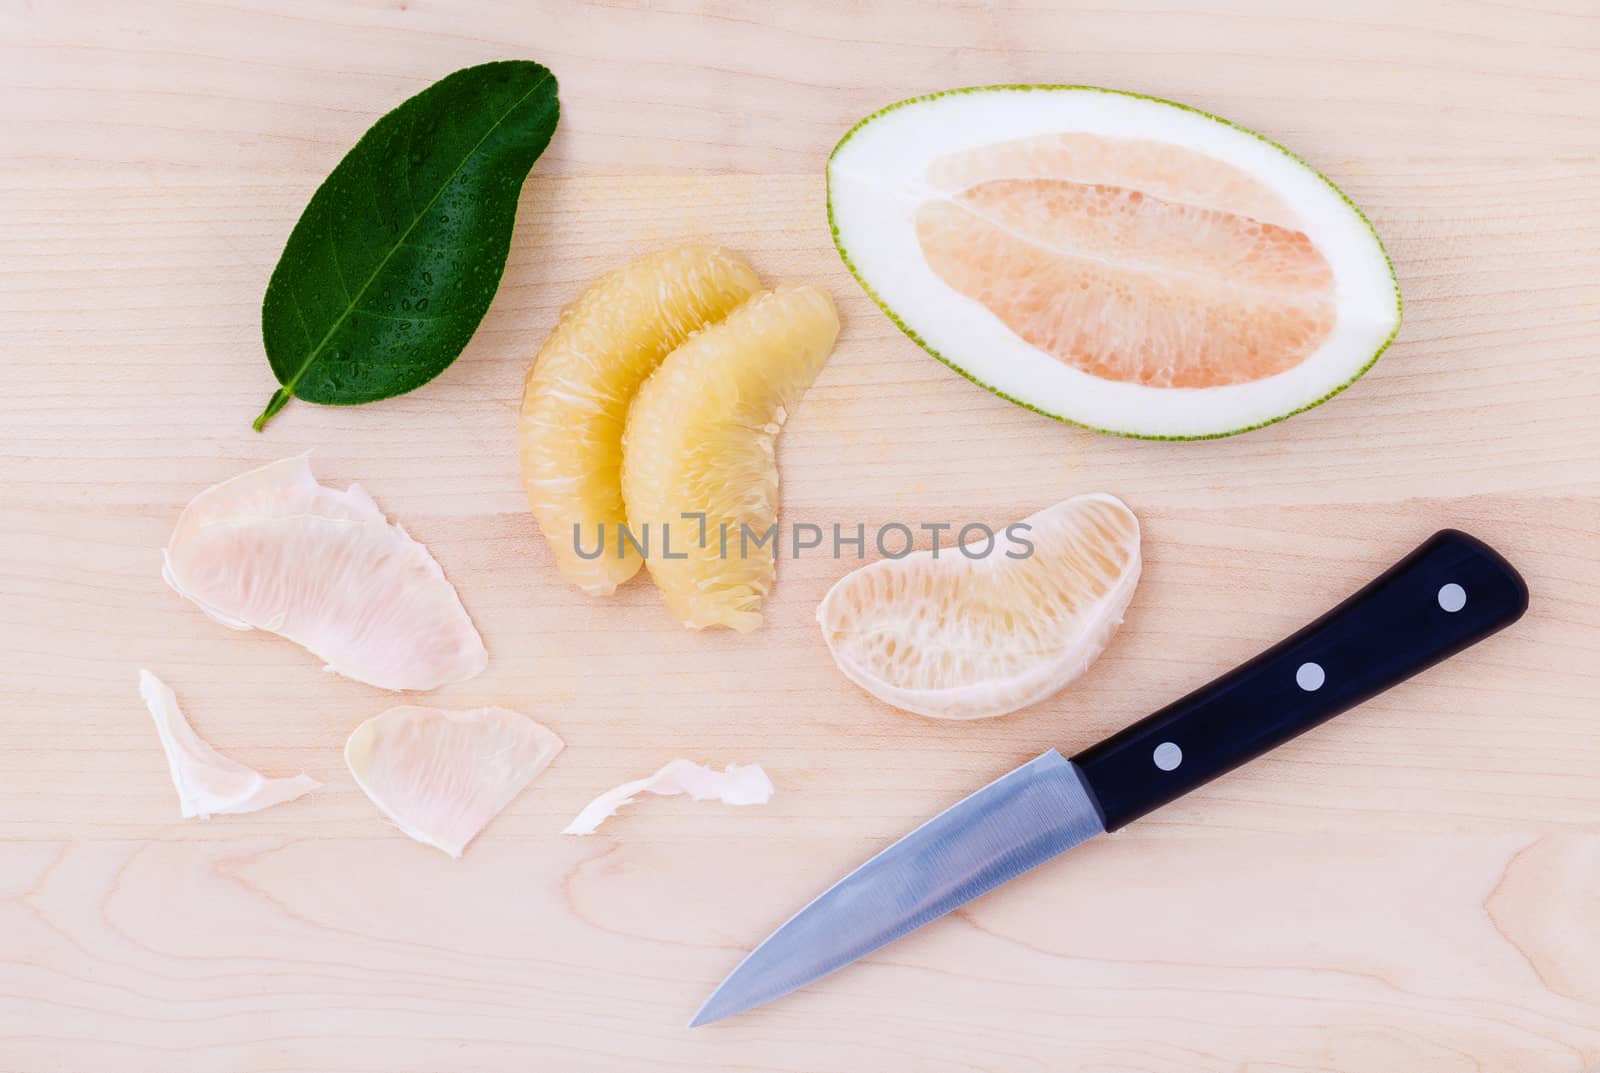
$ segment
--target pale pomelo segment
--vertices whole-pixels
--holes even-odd
[[[888,704],[920,715],[949,719],[974,719],[1008,714],[1051,696],[1084,672],[1098,657],[1121,622],[1140,575],[1140,533],[1136,517],[1118,498],[1103,494],[1077,496],[1028,517],[1020,536],[1032,544],[1032,554],[1022,558],[1026,546],[1001,534],[990,550],[982,539],[966,545],[972,556],[951,548],[872,563],[841,578],[818,606],[817,617],[833,658],[846,677]]]
[[[948,286],[983,305],[1031,346],[1096,377],[1154,387],[1208,388],[1253,381],[1284,372],[1308,358],[1328,338],[1337,315],[1332,272],[1302,233],[1222,212],[1168,203],[1136,191],[1050,180],[989,181],[949,199],[926,202],[917,213],[918,238],[929,265]]]
[[[754,271],[731,253],[716,248],[688,247],[651,254],[600,279],[568,309],[535,360],[525,383],[518,442],[524,483],[530,506],[562,574],[588,594],[608,595],[640,569],[641,560],[631,548],[615,544],[619,527],[625,520],[620,487],[621,443],[628,408],[640,386],[667,355],[693,333],[722,318],[760,288]],[[604,552],[592,560],[577,554],[577,546],[592,554],[603,533]]]
[[[776,440],[784,423],[824,365],[840,328],[832,299],[817,287],[783,287],[757,296],[674,351],[639,392],[628,417],[623,449],[622,486],[630,532],[653,542],[645,561],[670,611],[690,629],[721,625],[746,633],[761,623],[760,605],[775,577],[775,525],[779,502]]]
[[[982,146],[937,159],[928,168],[928,179],[941,190],[951,194],[987,182],[1012,179],[1057,179],[1082,184],[1098,184],[1140,191],[1168,202],[1218,210],[1293,229],[1299,227],[1295,212],[1273,190],[1236,166],[1193,150],[1161,142],[1085,133],[1044,135]]]
[[[902,102],[867,118],[842,139],[829,162],[829,211],[839,252],[866,289],[899,326],[937,357],[988,389],[1046,415],[1123,435],[1165,439],[1220,437],[1271,423],[1325,401],[1370,368],[1399,328],[1399,295],[1387,257],[1364,216],[1332,184],[1283,148],[1225,121],[1169,102],[1088,87],[1022,87],[966,89]],[[1028,232],[993,226],[985,245],[1023,244],[1028,250],[994,248],[963,258],[954,237],[930,258],[917,225],[929,203],[972,210],[968,202],[995,193]],[[1090,279],[1087,265],[1038,271],[1039,231],[1048,231],[1058,255],[1063,241],[1121,250],[1121,259]],[[1194,279],[1172,259],[1236,265],[1220,272],[1241,296]],[[1037,217],[1054,202],[1075,201],[1087,218],[1040,229]],[[1193,241],[1170,241],[1146,210],[1182,224]],[[1113,303],[1061,294],[1086,285]],[[1115,193],[1066,195],[1071,187],[1112,189]],[[1130,213],[1134,194],[1158,204]],[[1208,338],[1221,327],[1233,331],[1232,339]],[[1080,251],[1073,261],[1097,260],[1101,254]],[[939,227],[962,225],[945,214]],[[1299,302],[1285,299],[1304,283]],[[1241,264],[1236,251],[1255,247]],[[964,261],[965,279],[950,270]]]
[[[423,706],[401,706],[386,711],[362,723],[346,742],[345,759],[354,779],[375,805],[407,835],[456,857],[565,747],[553,731],[523,714],[496,706],[458,712]]]
[[[233,629],[262,629],[292,640],[326,661],[327,669],[369,684],[392,690],[429,690],[476,676],[488,663],[483,642],[450,582],[426,548],[388,520],[359,485],[339,492],[318,483],[304,455],[273,463],[203,491],[185,508],[165,551],[164,579],[213,619]]]

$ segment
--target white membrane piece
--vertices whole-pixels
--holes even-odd
[[[751,805],[768,803],[774,791],[773,784],[759,764],[742,765],[731,764],[722,772],[685,759],[675,759],[651,776],[624,784],[602,794],[588,804],[562,833],[572,835],[593,834],[603,822],[643,792],[666,796],[687,794],[695,800],[717,800],[730,805]]]
[[[565,747],[553,731],[520,712],[496,707],[459,711],[401,705],[363,722],[346,742],[345,760],[362,791],[408,836],[456,857]]]
[[[269,464],[203,491],[184,509],[165,552],[164,580],[215,620],[233,629],[262,629],[288,638],[325,660],[329,670],[378,687],[395,690],[429,690],[476,676],[488,663],[483,642],[447,577],[428,551],[398,525],[390,523],[366,492],[355,484],[340,493],[319,483],[303,455]]]
[[[217,752],[193,730],[178,706],[174,691],[148,670],[139,671],[140,692],[154,720],[178,796],[182,817],[205,819],[218,814],[241,814],[260,810],[301,797],[321,784],[304,774],[288,777],[268,777]]]

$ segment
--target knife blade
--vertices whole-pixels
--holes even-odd
[[[1067,760],[1053,748],[946,809],[825,890],[755,948],[711,994],[689,1024],[694,1028],[754,1008],[822,978],[1097,835],[1118,829],[1517,621],[1529,605],[1527,585],[1505,559],[1475,537],[1449,529],[1439,532],[1372,582],[1310,625],[1207,685]]]

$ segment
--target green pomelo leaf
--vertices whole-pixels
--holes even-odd
[[[508,253],[519,193],[527,174],[552,137],[559,117],[556,79],[545,67],[530,61],[502,61],[459,70],[429,87],[380,119],[347,154],[313,196],[289,238],[267,288],[262,309],[263,342],[280,388],[254,425],[258,432],[292,397],[323,404],[352,405],[395,396],[424,385],[451,364],[474,334],[497,289]]]

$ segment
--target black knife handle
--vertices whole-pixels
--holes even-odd
[[[1515,622],[1528,607],[1526,583],[1500,555],[1477,539],[1455,530],[1442,530],[1357,593],[1302,630],[1225,675],[1074,757],[1102,812],[1107,831],[1121,827],[1257,757]]]

